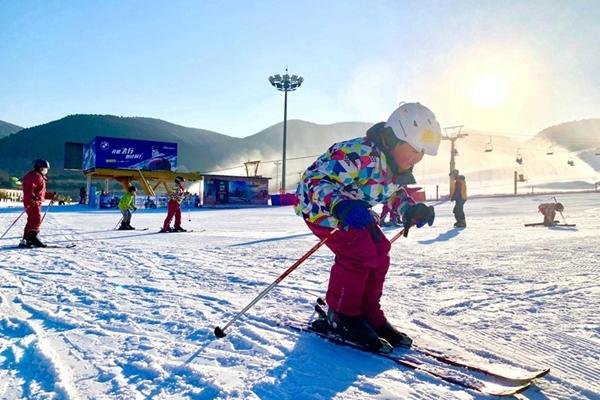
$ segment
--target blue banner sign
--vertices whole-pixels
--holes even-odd
[[[98,136],[84,146],[84,151],[83,170],[86,171],[95,168],[132,169],[133,170],[156,170],[175,171],[177,166],[177,144],[173,143]]]

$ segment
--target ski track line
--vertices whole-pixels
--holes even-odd
[[[38,367],[38,369],[45,369],[48,373],[48,377],[52,381],[43,383],[42,386],[51,386],[54,391],[66,399],[78,399],[79,397],[74,380],[74,373],[62,359],[58,352],[55,348],[59,345],[43,328],[42,323],[32,320],[22,306],[18,306],[14,297],[5,297],[2,306],[7,310],[11,320],[14,324],[21,325],[20,331],[24,333],[23,340],[17,339],[17,341],[25,345],[25,354],[29,354],[28,357],[32,357],[32,361],[41,362],[44,367]],[[29,343],[24,342],[28,333],[34,334],[34,338]],[[62,355],[68,354],[68,349],[63,349]],[[24,372],[23,377],[29,374]]]

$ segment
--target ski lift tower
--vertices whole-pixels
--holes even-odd
[[[451,144],[450,155],[450,167],[449,174],[450,172],[449,183],[450,183],[449,188],[453,187],[452,186],[452,178],[453,172],[456,168],[455,163],[455,156],[457,153],[455,146],[455,140],[468,136],[468,134],[464,133],[460,133],[464,125],[456,125],[458,126],[445,127],[444,130],[445,136],[442,137],[443,140],[450,140]],[[449,193],[450,197],[453,193]]]
[[[284,113],[283,136],[282,166],[282,175],[280,191],[281,194],[285,193],[286,169],[286,146],[287,124],[287,93],[290,91],[294,91],[299,88],[303,81],[303,77],[296,75],[289,75],[286,67],[285,74],[282,76],[278,74],[269,77],[269,82],[278,90],[284,92]]]

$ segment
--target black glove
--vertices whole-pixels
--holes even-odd
[[[344,225],[360,229],[366,227],[375,222],[369,208],[368,203],[360,200],[343,200],[336,204],[332,211],[333,216],[337,218]]]
[[[427,206],[422,203],[418,203],[410,206],[403,215],[404,237],[407,237],[409,229],[415,224],[419,229],[427,223],[430,227],[433,223],[435,218],[435,214],[433,206]]]

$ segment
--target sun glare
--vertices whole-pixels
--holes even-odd
[[[506,79],[496,75],[488,75],[477,78],[472,84],[470,92],[471,99],[479,108],[491,108],[497,106],[505,100],[507,94],[508,84]]]

